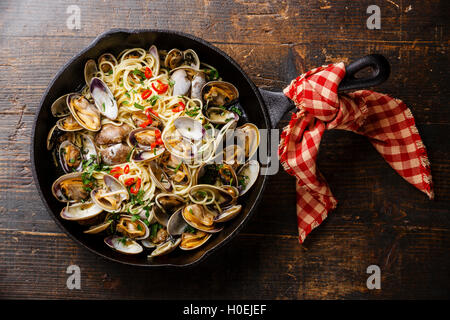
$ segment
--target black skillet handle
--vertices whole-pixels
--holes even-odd
[[[346,74],[344,78],[341,82],[337,91],[341,92],[351,90],[355,90],[364,89],[375,86],[379,85],[388,79],[390,72],[390,65],[386,58],[379,54],[372,54],[361,58],[353,62],[346,67]],[[373,71],[371,75],[367,77],[363,78],[356,78],[355,75],[360,71],[371,66]]]
[[[346,66],[346,75],[339,85],[338,91],[341,92],[351,90],[365,89],[369,87],[377,86],[387,80],[390,74],[390,65],[387,59],[383,56],[379,54],[371,54],[357,60]],[[281,92],[275,92],[262,89],[259,89],[262,96],[267,106],[271,122],[272,127],[276,129],[277,123],[282,119],[283,115],[295,107],[294,103]],[[355,75],[360,71],[371,66],[373,71],[372,74],[364,78],[356,78]]]

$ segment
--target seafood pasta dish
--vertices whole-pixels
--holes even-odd
[[[239,104],[239,92],[230,79],[223,80],[215,67],[201,61],[194,50],[160,50],[153,45],[149,49],[131,48],[116,55],[106,53],[85,63],[84,72],[85,86],[57,98],[51,106],[54,124],[48,135],[46,148],[51,152],[58,177],[52,186],[52,193],[61,204],[61,218],[78,224],[87,237],[97,237],[113,250],[125,254],[147,254],[150,259],[179,250],[195,250],[224,228],[228,221],[239,215],[243,207],[242,198],[255,182],[260,170],[259,162],[255,160],[260,138],[259,130],[255,125],[246,121],[245,107]]]

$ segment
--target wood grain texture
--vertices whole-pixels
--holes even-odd
[[[0,186],[0,298],[162,298],[285,299],[344,298],[367,299],[410,298],[450,298],[450,142],[448,138],[450,129],[449,88],[447,78],[449,64],[448,1],[365,0],[313,1],[217,1],[11,1],[0,2]],[[234,58],[259,87],[281,89],[295,76],[315,66],[338,61],[349,62],[368,53],[382,53],[392,64],[392,77],[376,90],[403,99],[412,110],[431,159],[437,200],[431,201],[404,181],[388,166],[364,138],[347,132],[333,131],[325,133],[319,157],[319,166],[339,201],[339,206],[302,246],[297,243],[294,179],[282,172],[272,177],[258,211],[244,229],[231,243],[194,268],[149,271],[114,264],[97,257],[76,244],[59,229],[47,213],[37,193],[31,174],[29,154],[32,123],[42,94],[56,72],[67,60],[86,46],[100,33],[114,27],[129,28],[160,28],[188,32],[211,42]],[[370,291],[366,287],[366,267],[372,264],[380,265],[382,273],[382,289]],[[66,267],[71,264],[80,265],[82,273],[82,290],[66,289]],[[372,4],[380,5],[382,15],[382,30],[368,30],[366,8]],[[71,3],[81,7],[81,30],[68,30],[66,9]]]

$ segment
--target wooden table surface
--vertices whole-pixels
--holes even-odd
[[[448,23],[449,2],[445,0],[415,1],[400,0],[324,1],[303,0],[287,1],[214,0],[194,1],[47,1],[5,0],[0,4],[0,298],[140,298],[305,299],[329,299],[450,298],[450,138]],[[43,92],[55,74],[66,61],[90,43],[101,32],[117,27],[130,28],[157,28],[183,31],[208,40],[233,57],[259,87],[282,89],[295,76],[315,66],[338,61],[348,62],[370,53],[382,53],[393,65],[390,80],[376,89],[404,100],[412,110],[431,159],[436,199],[431,201],[399,177],[364,138],[348,132],[336,131],[327,132],[321,147],[319,165],[339,202],[338,208],[300,246],[297,240],[294,179],[282,171],[272,177],[258,211],[236,239],[197,266],[189,269],[149,270],[118,265],[96,256],[72,241],[51,219],[38,195],[31,173],[29,152],[33,119]],[[66,267],[73,264],[81,267],[81,290],[69,290],[66,286]],[[374,264],[381,268],[381,290],[370,290],[366,288],[367,267]],[[81,30],[71,30],[66,26],[67,8],[72,3],[81,8]],[[381,30],[368,30],[366,8],[373,3],[381,8]]]

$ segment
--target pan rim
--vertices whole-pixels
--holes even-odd
[[[261,187],[257,193],[255,201],[251,204],[247,215],[241,223],[229,235],[216,245],[210,249],[206,251],[198,258],[194,261],[183,264],[174,264],[170,263],[152,264],[138,263],[119,260],[113,257],[105,255],[85,244],[64,227],[48,204],[39,181],[35,163],[36,155],[35,151],[36,141],[36,131],[38,119],[43,107],[45,100],[56,81],[67,68],[77,59],[88,51],[95,47],[101,40],[110,35],[118,33],[138,34],[141,33],[151,33],[174,34],[197,42],[216,52],[233,65],[241,74],[250,86],[257,98],[262,112],[264,121],[267,129],[271,128],[267,107],[258,89],[254,83],[236,62],[227,54],[212,44],[203,39],[197,37],[193,35],[178,31],[163,29],[136,29],[114,28],[100,34],[82,50],[70,58],[58,71],[53,77],[42,96],[35,114],[33,122],[30,149],[30,158],[33,178],[39,195],[48,213],[64,233],[70,237],[74,242],[93,253],[105,259],[119,264],[143,268],[175,268],[192,267],[205,260],[211,254],[221,248],[232,240],[242,229],[248,222],[254,214],[260,202],[269,178],[267,175],[263,175],[263,179]]]

